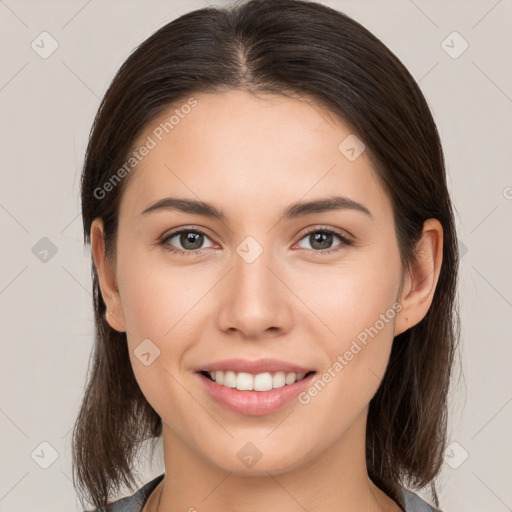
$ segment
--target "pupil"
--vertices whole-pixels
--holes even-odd
[[[189,233],[184,233],[181,235],[181,239],[180,241],[183,247],[187,248],[192,250],[200,248],[200,247],[202,240],[202,235],[198,233],[197,233],[187,232]],[[189,242],[192,243],[192,248],[190,245],[189,247]],[[193,245],[196,244],[195,246]]]
[[[328,233],[316,233],[312,235],[313,239],[313,243],[311,243],[312,247],[315,248],[321,249],[325,249],[330,247],[330,243],[332,243],[332,234]],[[320,246],[315,247],[316,242],[320,242]]]

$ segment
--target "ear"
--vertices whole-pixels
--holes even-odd
[[[103,224],[102,219],[98,217],[92,221],[90,236],[93,260],[97,271],[101,294],[107,308],[105,315],[106,320],[112,328],[120,332],[125,332],[125,324],[119,292],[116,279],[114,267],[106,255],[105,248]]]
[[[443,227],[437,219],[428,219],[424,224],[421,238],[418,243],[416,254],[402,283],[400,301],[402,308],[396,317],[395,328],[395,337],[421,321],[427,313],[432,302],[441,269],[443,249]]]

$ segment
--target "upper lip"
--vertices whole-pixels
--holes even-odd
[[[214,362],[200,367],[197,371],[234,371],[235,373],[244,372],[257,375],[256,374],[268,372],[277,372],[282,371],[286,373],[307,373],[315,370],[292,363],[276,359],[268,358],[264,358],[256,360],[250,360],[239,358],[229,359]]]

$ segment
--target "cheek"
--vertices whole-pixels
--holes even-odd
[[[171,288],[167,287],[162,289],[156,286],[152,280],[148,279],[143,281],[133,280],[127,286],[126,282],[123,290],[122,303],[124,317],[127,334],[131,342],[141,341],[146,338],[157,340],[163,339],[165,334],[172,326],[175,322],[172,315],[173,309],[173,304],[176,300]]]
[[[377,390],[388,363],[393,341],[393,330],[397,314],[401,307],[396,301],[401,277],[400,259],[397,251],[394,257],[385,262],[376,254],[350,262],[348,260],[343,268],[332,268],[301,278],[301,290],[297,293],[322,322],[315,322],[313,337],[321,340],[322,346],[329,358],[330,364],[324,369],[326,388],[318,402],[330,410],[333,402],[344,405],[345,410],[359,411],[366,405]],[[394,254],[391,247],[388,256]]]
[[[180,404],[183,399],[183,391],[178,383],[181,382],[180,371],[180,363],[187,348],[187,330],[194,319],[193,305],[198,298],[184,291],[183,274],[177,271],[172,272],[133,258],[124,268],[122,295],[122,304],[131,363],[135,377],[144,395],[153,408],[161,415],[169,408],[169,404]],[[129,272],[131,266],[134,271]]]
[[[121,254],[130,255],[119,260],[118,269],[122,306],[127,333],[132,342],[141,341],[146,338],[163,341],[173,327],[186,314],[187,297],[190,293],[189,288],[184,281],[183,272],[164,265],[165,259],[155,257],[156,252],[162,250],[156,247],[146,251],[135,246],[131,247],[126,246]]]
[[[181,371],[180,365],[184,354],[199,339],[203,319],[214,314],[205,308],[211,307],[211,302],[203,299],[214,281],[202,272],[186,272],[180,267],[173,267],[163,258],[156,258],[135,250],[124,254],[131,254],[130,258],[120,261],[119,270],[119,283],[122,283],[121,298],[129,349],[133,368],[141,387],[150,397],[155,395],[151,388],[164,389],[163,383],[170,378],[165,369],[174,375]],[[158,355],[150,366],[145,366],[138,357],[142,350]]]
[[[392,334],[392,322],[388,321],[390,316],[394,320],[396,313],[393,307],[396,301],[400,278],[400,272],[399,263],[385,267],[368,261],[368,264],[347,265],[343,268],[321,268],[317,272],[303,273],[298,281],[297,295],[301,297],[309,310],[308,316],[314,313],[321,322],[316,324],[321,330],[323,325],[323,337],[327,343],[343,345],[349,340],[357,337],[365,328],[369,328],[377,322],[379,328],[385,331],[389,329]],[[387,315],[386,328],[382,326],[380,321],[381,315]]]

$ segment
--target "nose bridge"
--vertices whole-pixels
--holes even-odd
[[[227,287],[220,305],[219,317],[219,327],[224,329],[233,328],[243,331],[246,336],[254,337],[271,327],[283,327],[288,315],[284,315],[287,308],[286,299],[279,288],[279,281],[271,270],[276,266],[272,256],[273,250],[265,248],[254,237],[247,237],[237,246],[236,251],[233,255],[232,270],[226,283]]]
[[[268,303],[276,292],[275,287],[275,278],[269,269],[272,265],[271,249],[264,247],[252,237],[248,237],[238,245],[236,249],[236,254],[233,259],[232,291],[234,296],[246,303],[252,303],[253,307],[260,308]]]

